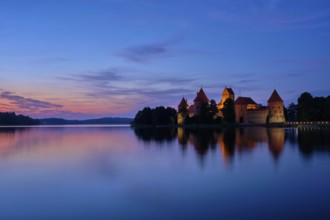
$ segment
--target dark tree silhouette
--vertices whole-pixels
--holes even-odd
[[[210,102],[210,113],[213,117],[214,118],[215,118],[219,111],[217,107],[217,105],[215,101],[216,100],[211,99]]]
[[[312,120],[313,108],[313,98],[311,94],[307,92],[303,92],[298,99],[298,120],[301,121],[310,121]]]
[[[330,121],[330,96],[329,96],[325,98],[325,101],[323,111],[323,120],[326,121]]]
[[[153,121],[152,120],[152,111],[150,107],[145,107],[143,110],[139,111],[138,112],[133,120],[132,124],[147,125],[152,125]]]
[[[16,115],[16,113],[12,112],[7,112],[3,113],[0,113],[0,125],[37,125],[40,123],[39,120],[30,118],[30,117],[22,115]]]
[[[212,119],[212,117],[210,113],[210,105],[207,103],[202,103],[201,102],[200,107],[198,118],[198,122],[201,124],[206,124],[211,123]]]
[[[235,116],[234,101],[231,99],[229,98],[225,100],[224,105],[222,111],[223,115],[224,119],[223,117],[224,122],[229,123],[234,123],[235,121]]]
[[[291,103],[286,110],[286,119],[289,121],[297,121],[298,117],[298,106],[296,104],[292,103]]]
[[[298,99],[297,112],[299,122],[300,121],[329,121],[330,119],[330,96],[326,97],[313,97],[310,93],[306,92],[303,92]]]
[[[151,107],[146,107],[141,111],[138,112],[135,117],[132,123],[134,125],[154,125],[152,126],[161,125],[165,125],[176,124],[177,120],[177,112],[175,109],[168,107],[166,108],[162,106],[160,106],[153,109],[149,108]]]

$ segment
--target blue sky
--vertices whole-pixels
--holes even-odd
[[[277,89],[287,105],[296,100],[302,92],[309,91],[315,96],[323,96],[330,95],[330,0],[179,0],[173,1],[139,0],[0,0],[0,111],[14,111],[36,117],[93,118],[107,116],[134,116],[137,110],[147,106],[154,107],[160,105],[176,107],[183,95],[191,103],[197,91],[202,85],[209,98],[219,101],[224,86],[231,86],[237,95],[250,96],[258,103],[265,104],[273,89]]]

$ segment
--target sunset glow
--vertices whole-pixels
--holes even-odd
[[[251,96],[258,103],[265,104],[275,87],[284,100],[285,106],[297,100],[299,94],[307,90],[315,96],[329,95],[330,69],[330,2],[326,0],[307,1],[303,0],[253,0],[221,1],[209,0],[205,1],[169,0],[165,2],[149,0],[10,0],[0,1],[0,112],[14,111],[19,114],[29,115],[35,118],[60,117],[71,119],[80,119],[113,116],[133,117],[137,111],[145,106],[155,107],[160,105],[176,107],[183,96],[191,102],[202,85],[210,99],[220,100],[222,91],[225,86],[232,87],[236,95]]]

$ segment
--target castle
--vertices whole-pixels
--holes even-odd
[[[248,97],[243,97],[239,96],[235,101],[235,95],[232,89],[227,87],[223,90],[221,99],[217,105],[217,109],[219,110],[218,117],[223,117],[222,112],[223,107],[226,100],[230,99],[234,102],[235,116],[235,123],[281,123],[285,122],[283,101],[276,90],[274,90],[267,102],[268,107],[264,107],[257,104],[252,98]],[[200,114],[201,106],[210,104],[210,101],[206,95],[202,87],[197,94],[194,100],[192,105],[189,105],[187,100],[183,97],[181,101],[178,106],[178,124],[184,124],[186,114],[190,117],[195,116]]]

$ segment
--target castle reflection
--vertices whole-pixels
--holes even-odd
[[[165,141],[171,141],[177,136],[178,143],[184,152],[185,151],[192,146],[202,160],[210,151],[218,149],[224,163],[225,164],[231,163],[235,155],[243,155],[252,152],[259,147],[267,147],[269,153],[274,160],[274,161],[278,161],[283,153],[287,140],[289,145],[296,146],[298,145],[300,153],[307,158],[313,154],[313,152],[330,152],[330,142],[329,140],[330,130],[310,130],[292,129],[276,128],[256,127],[234,128],[185,128],[179,127],[176,132],[172,128],[165,132],[167,128],[155,129],[149,129],[153,131],[151,133],[147,130],[141,131],[135,131],[135,133],[140,139],[148,141],[154,140],[159,144]]]
[[[224,162],[229,163],[236,153],[241,154],[254,150],[259,144],[267,144],[269,151],[276,161],[280,156],[283,150],[285,141],[285,130],[282,128],[270,128],[257,127],[253,128],[243,128],[205,129],[190,129],[178,128],[178,143],[185,149],[189,144],[193,146],[199,155],[203,156],[211,149],[219,148]]]

